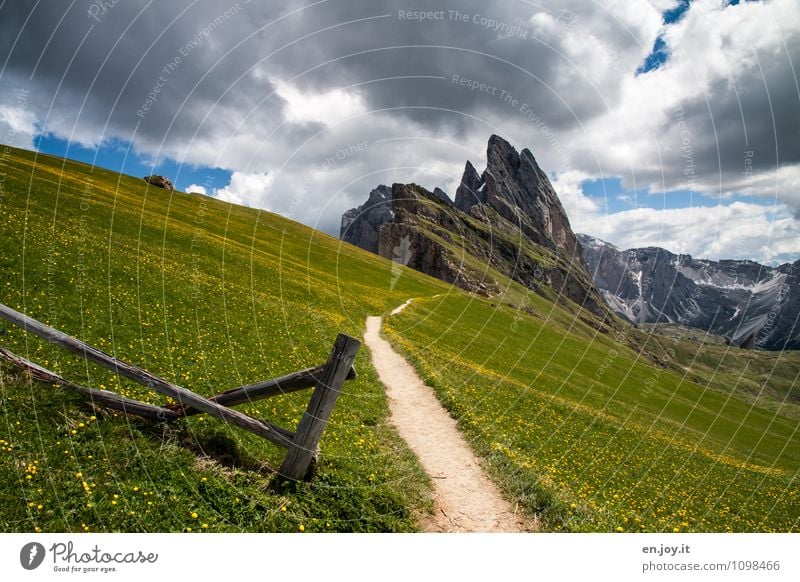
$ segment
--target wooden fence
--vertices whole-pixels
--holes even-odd
[[[151,420],[170,422],[188,416],[204,413],[239,427],[286,448],[287,454],[279,470],[281,476],[292,480],[309,479],[316,456],[319,442],[345,381],[356,377],[356,373],[352,365],[360,345],[358,340],[340,333],[325,364],[280,377],[236,388],[207,398],[152,374],[145,370],[116,358],[81,341],[10,308],[0,303],[0,318],[19,326],[33,334],[159,393],[175,400],[176,404],[162,407],[127,398],[110,391],[94,389],[75,384],[48,370],[0,347],[0,357],[30,372],[34,378],[62,386],[90,398],[93,403]],[[315,387],[307,407],[294,432],[234,410],[229,407],[313,387]]]

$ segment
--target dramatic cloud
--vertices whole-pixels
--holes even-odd
[[[795,185],[800,161],[800,143],[795,137],[800,131],[800,94],[794,64],[800,56],[800,5],[793,0],[726,6],[721,2],[697,0],[679,22],[665,26],[663,33],[669,58],[664,66],[644,74],[621,78],[621,99],[604,115],[590,121],[582,131],[569,137],[570,144],[583,137],[584,156],[575,158],[580,168],[595,175],[601,166],[606,173],[623,176],[625,186],[651,189],[654,193],[685,188],[716,196],[736,192],[777,198],[800,211],[800,202]],[[747,180],[772,186],[748,189]]]
[[[419,0],[322,0],[317,2],[175,1],[158,3],[135,0],[107,4],[78,0],[72,4],[7,2],[0,7],[0,140],[29,148],[41,132],[89,147],[132,142],[135,154],[152,161],[168,159],[195,167],[223,168],[231,173],[230,184],[219,189],[202,186],[210,196],[276,211],[336,235],[341,211],[361,203],[376,184],[408,180],[454,192],[466,158],[482,166],[487,137],[495,132],[533,151],[541,165],[552,174],[574,225],[623,246],[652,240],[644,228],[673,228],[674,215],[634,208],[617,217],[605,215],[606,205],[581,191],[583,180],[620,177],[625,189],[657,194],[689,189],[706,198],[702,205],[775,203],[775,216],[795,227],[800,208],[800,93],[794,65],[800,55],[800,6],[793,0],[728,4],[719,0],[694,0],[678,21],[665,23],[664,12],[678,6],[678,0],[505,2],[501,4],[468,0],[431,5]],[[754,257],[800,255],[800,245],[748,238],[746,252]],[[664,63],[652,70],[640,72],[658,38]],[[718,252],[707,240],[697,240],[692,253]],[[630,228],[634,219],[642,219],[642,228]]]

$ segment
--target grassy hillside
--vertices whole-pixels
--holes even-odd
[[[286,219],[195,195],[173,194],[147,185],[141,180],[15,149],[4,161],[5,182],[0,201],[0,302],[207,396],[243,384],[323,363],[339,331],[360,337],[366,315],[383,312],[411,296],[441,293],[446,285],[406,270],[390,292],[391,263]],[[269,484],[285,450],[211,418],[197,417],[161,429],[132,417],[94,412],[71,394],[44,384],[22,382],[7,366],[1,387],[2,417],[0,428],[0,530],[180,531],[185,529],[219,531],[385,531],[414,529],[413,511],[427,509],[429,484],[403,443],[385,423],[388,407],[364,347],[355,363],[360,378],[347,384],[323,439],[319,476],[310,484],[276,490]],[[0,344],[83,385],[115,390],[140,399],[159,403],[164,399],[0,322]],[[239,408],[293,430],[311,393],[307,391]]]
[[[204,395],[323,362],[338,331],[361,337],[366,315],[384,313],[411,297],[422,298],[386,323],[387,337],[409,356],[459,422],[507,494],[543,518],[546,528],[590,531],[797,530],[800,439],[797,434],[797,356],[731,351],[625,328],[618,334],[599,334],[578,310],[570,311],[511,282],[503,296],[484,301],[271,213],[229,205],[203,196],[164,192],[138,179],[14,149],[0,160],[5,177],[0,194],[0,301]],[[317,477],[309,484],[277,486],[271,478],[285,451],[213,419],[195,417],[164,427],[91,408],[69,392],[23,378],[7,366],[0,368],[0,530],[5,531],[413,531],[416,513],[430,509],[429,482],[387,421],[387,402],[364,347],[357,358],[358,379],[347,384],[323,438]],[[79,383],[158,403],[165,400],[0,322],[0,344]],[[239,408],[291,429],[307,403],[308,391]]]
[[[710,335],[705,335],[697,330],[669,325],[656,325],[643,330],[631,330],[631,337],[637,345],[645,346],[645,350],[652,359],[660,361],[678,374],[705,387],[727,393],[733,390],[738,397],[748,402],[756,403],[759,407],[800,420],[800,351],[764,351],[740,349],[726,345],[722,337]],[[662,358],[665,354],[672,356],[669,360]]]
[[[630,339],[599,335],[591,342],[534,318],[524,318],[510,308],[479,299],[456,297],[418,301],[386,323],[385,332],[413,361],[489,463],[507,493],[541,513],[547,528],[598,531],[796,531],[800,514],[800,443],[796,407],[780,385],[774,397],[762,394],[766,407],[742,397],[732,382],[725,391],[707,386],[715,381],[704,364],[681,375],[650,363],[649,359],[627,347]],[[659,347],[676,353],[673,362],[686,355],[687,343],[647,344],[645,336],[641,347],[653,354]],[[726,357],[758,361],[760,354],[733,350]],[[787,354],[779,365],[798,373],[796,354]],[[698,358],[719,358],[719,354],[700,353]],[[757,381],[744,376],[740,382]]]

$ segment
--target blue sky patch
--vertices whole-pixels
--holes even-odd
[[[650,208],[656,210],[663,210],[722,204],[727,205],[737,200],[742,201],[743,197],[727,198],[721,199],[717,196],[712,196],[688,190],[673,190],[662,193],[652,193],[647,189],[631,190],[624,188],[620,177],[608,177],[610,178],[586,180],[581,183],[581,188],[584,195],[592,199],[604,213],[615,213],[638,208]],[[747,203],[769,206],[774,205],[774,201],[764,198],[748,197]]]
[[[657,69],[662,65],[668,61],[669,53],[662,33],[657,37],[651,50],[644,62],[636,71],[637,76]],[[662,15],[664,26],[673,24],[679,21],[685,14],[688,10],[691,4],[690,0],[683,0],[676,6],[666,11]]]
[[[185,191],[190,184],[203,185],[208,192],[215,188],[221,188],[229,183],[231,172],[221,169],[177,163],[171,159],[163,158],[157,161],[155,165],[137,154],[127,141],[115,140],[105,142],[95,149],[83,147],[75,142],[71,142],[44,133],[35,140],[35,144],[40,152],[83,162],[124,174],[140,177],[151,174],[160,174],[170,179],[179,191]]]
[[[672,24],[679,21],[684,15],[690,7],[691,0],[681,0],[681,2],[675,7],[664,12],[663,15],[663,23],[666,25]]]
[[[653,70],[657,69],[667,61],[669,55],[666,44],[663,38],[663,34],[657,37],[657,38],[650,53],[645,59],[644,63],[636,70],[636,76],[643,74]]]

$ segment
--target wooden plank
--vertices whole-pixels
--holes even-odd
[[[119,375],[135,381],[162,394],[173,398],[180,404],[187,405],[260,436],[277,444],[288,447],[293,446],[293,441],[286,438],[288,432],[267,422],[257,420],[198,395],[187,389],[171,383],[136,366],[115,358],[104,352],[4,305],[0,303],[0,317],[14,324],[22,327],[27,331],[101,366],[108,368]]]
[[[182,416],[171,410],[124,397],[109,391],[85,387],[66,380],[59,375],[5,349],[0,346],[0,356],[12,364],[29,372],[35,380],[58,385],[80,394],[90,399],[93,404],[152,420],[160,421],[175,420]]]
[[[319,441],[342,389],[343,384],[351,368],[357,352],[361,344],[358,340],[343,334],[339,334],[326,364],[319,383],[313,393],[307,408],[298,425],[293,443],[290,447],[279,471],[280,475],[289,479],[298,480],[307,478]]]
[[[256,401],[313,387],[318,384],[324,370],[325,366],[321,365],[287,375],[232,389],[209,398],[209,400],[228,407]],[[166,408],[186,416],[196,415],[202,412],[184,405],[173,404]],[[347,380],[358,377],[355,369],[351,367]]]

